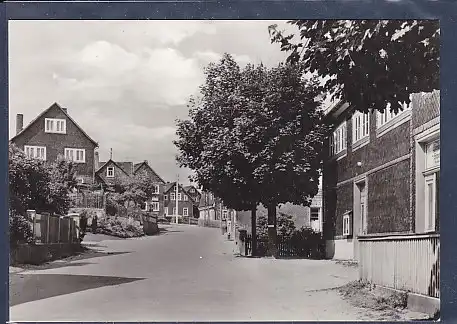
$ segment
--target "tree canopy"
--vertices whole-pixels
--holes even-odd
[[[293,20],[288,23],[298,27],[298,35],[286,35],[275,25],[270,25],[269,30],[272,43],[279,43],[282,51],[290,52],[287,61],[293,63],[301,61],[304,65],[306,72],[328,78],[322,91],[332,94],[334,99],[339,99],[351,104],[359,111],[377,110],[382,111],[387,107],[396,112],[404,108],[402,103],[410,103],[410,93],[428,92],[439,88],[439,56],[440,38],[439,22],[435,20]]]
[[[287,202],[309,205],[312,197],[317,193],[322,159],[324,138],[328,135],[329,127],[322,122],[322,113],[318,108],[319,104],[316,100],[319,90],[315,80],[307,80],[303,78],[303,65],[281,64],[277,67],[269,69],[262,65],[249,65],[241,70],[230,55],[226,54],[219,63],[209,65],[205,72],[207,81],[200,88],[201,98],[191,98],[189,119],[178,121],[177,138],[175,144],[179,150],[178,161],[180,165],[188,167],[196,173],[193,180],[222,199],[229,208],[246,210],[262,202],[269,210],[269,220],[275,232],[276,204]]]

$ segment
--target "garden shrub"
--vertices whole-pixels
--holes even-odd
[[[127,218],[115,217],[109,217],[99,220],[98,227],[98,232],[104,234],[117,237],[124,238],[128,238],[144,236],[143,226],[138,221],[134,221],[130,223]]]

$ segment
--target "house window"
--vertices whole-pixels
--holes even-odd
[[[184,201],[188,201],[188,196],[184,194],[183,199]]]
[[[403,110],[400,111],[400,110],[396,113],[390,110],[390,103],[383,112],[377,112],[377,128],[379,128],[385,125],[405,111],[410,110],[411,106],[412,105],[403,104]]]
[[[173,207],[173,215],[176,215],[176,207]]]
[[[192,187],[190,190],[190,193],[194,193],[195,191]]]
[[[182,194],[180,193],[178,193],[178,201],[181,201],[182,199]]]
[[[85,163],[85,149],[67,148],[64,149],[65,158],[68,160],[78,163]]]
[[[351,235],[350,226],[350,213],[343,215],[343,236],[347,236]]]
[[[153,190],[152,194],[153,193],[154,194],[158,194],[159,192],[159,185],[154,185]]]
[[[188,208],[183,208],[183,216],[188,216]]]
[[[109,178],[113,178],[114,176],[114,167],[107,167],[107,177]]]
[[[313,221],[318,221],[319,219],[319,208],[311,208],[310,213],[310,220]]]
[[[167,200],[168,199],[168,195],[165,194],[164,196],[164,200]]]
[[[148,211],[148,207],[149,207],[147,202],[146,201],[143,205],[142,203],[142,208],[143,206],[142,210],[144,211]]]
[[[343,122],[333,133],[333,134],[330,138],[330,153],[331,155],[335,155],[343,151],[347,148],[347,133],[346,122]]]
[[[152,211],[158,211],[160,210],[159,203],[160,202],[153,202],[151,203],[152,207]]]
[[[164,210],[164,215],[167,216],[168,216],[168,207],[165,207]]]
[[[40,159],[42,160],[46,160],[46,147],[36,146],[26,146],[28,145],[24,146],[24,151],[27,156],[27,157],[32,158]]]
[[[45,118],[45,132],[48,133],[53,133],[66,134],[66,121],[65,119]]]
[[[353,141],[354,143],[360,140],[361,140],[369,135],[369,114],[367,113],[362,113],[358,111],[354,113],[352,121],[353,131]]]
[[[175,193],[170,193],[170,200],[175,200]]]
[[[227,219],[228,212],[225,208],[222,213],[222,219]]]
[[[423,172],[425,184],[425,231],[436,231],[437,227],[436,221],[439,216],[439,197],[440,155],[440,140],[439,138],[425,145],[425,171]]]

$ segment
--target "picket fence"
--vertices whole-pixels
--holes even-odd
[[[28,210],[27,213],[33,235],[34,241],[37,243],[47,244],[52,243],[75,243],[79,242],[79,237],[80,233],[79,228],[79,218],[71,216],[52,215],[48,213],[37,214],[34,210]]]

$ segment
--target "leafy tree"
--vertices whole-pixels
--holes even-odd
[[[206,71],[206,82],[200,89],[202,96],[199,100],[192,99],[189,114],[190,120],[178,121],[177,134],[179,138],[175,143],[180,152],[178,159],[179,165],[188,167],[195,171],[194,181],[198,182],[205,190],[209,190],[222,199],[228,207],[240,210],[246,210],[250,208],[254,216],[257,203],[262,202],[268,209],[270,251],[275,253],[276,243],[276,207],[279,203],[288,202],[309,204],[312,196],[316,194],[322,155],[323,140],[327,136],[328,128],[321,121],[322,113],[317,110],[318,104],[315,100],[318,90],[315,82],[308,82],[302,78],[304,71],[301,64],[294,66],[284,63],[270,70],[261,65],[257,67],[248,65],[242,72],[230,56],[226,54],[218,64],[210,64]],[[252,217],[254,225],[256,217]]]
[[[289,52],[288,62],[304,62],[306,72],[317,74],[322,77],[331,77],[323,87],[323,91],[333,93],[333,99],[338,98],[355,106],[358,111],[378,110],[382,111],[387,107],[396,112],[404,108],[401,103],[410,103],[410,93],[428,92],[439,88],[439,24],[437,20],[293,20],[288,23],[298,27],[299,32],[298,41],[293,35],[286,35],[275,25],[270,25],[269,30],[272,43],[279,43],[282,51]]]
[[[254,169],[249,159],[248,137],[252,135],[248,127],[256,126],[249,124],[247,112],[252,110],[254,103],[253,94],[263,91],[260,74],[266,74],[263,67],[255,68],[250,65],[242,72],[232,56],[225,54],[218,64],[211,63],[205,70],[206,82],[200,88],[201,98],[191,98],[189,105],[189,120],[179,120],[177,132],[178,138],[174,143],[178,148],[180,153],[177,159],[180,165],[191,168],[195,171],[195,176],[190,179],[199,183],[203,190],[210,191],[216,196],[222,199],[226,207],[237,210],[251,210],[251,219],[253,224],[253,254],[255,255],[256,246],[255,237],[256,209],[259,199],[259,187],[253,176]]]
[[[116,181],[114,188],[115,188],[115,193],[111,195],[110,200],[122,206],[129,206],[133,204],[134,207],[138,207],[144,205],[146,201],[150,199],[154,191],[154,184],[146,172],[140,172],[132,176],[127,178],[123,178]]]

